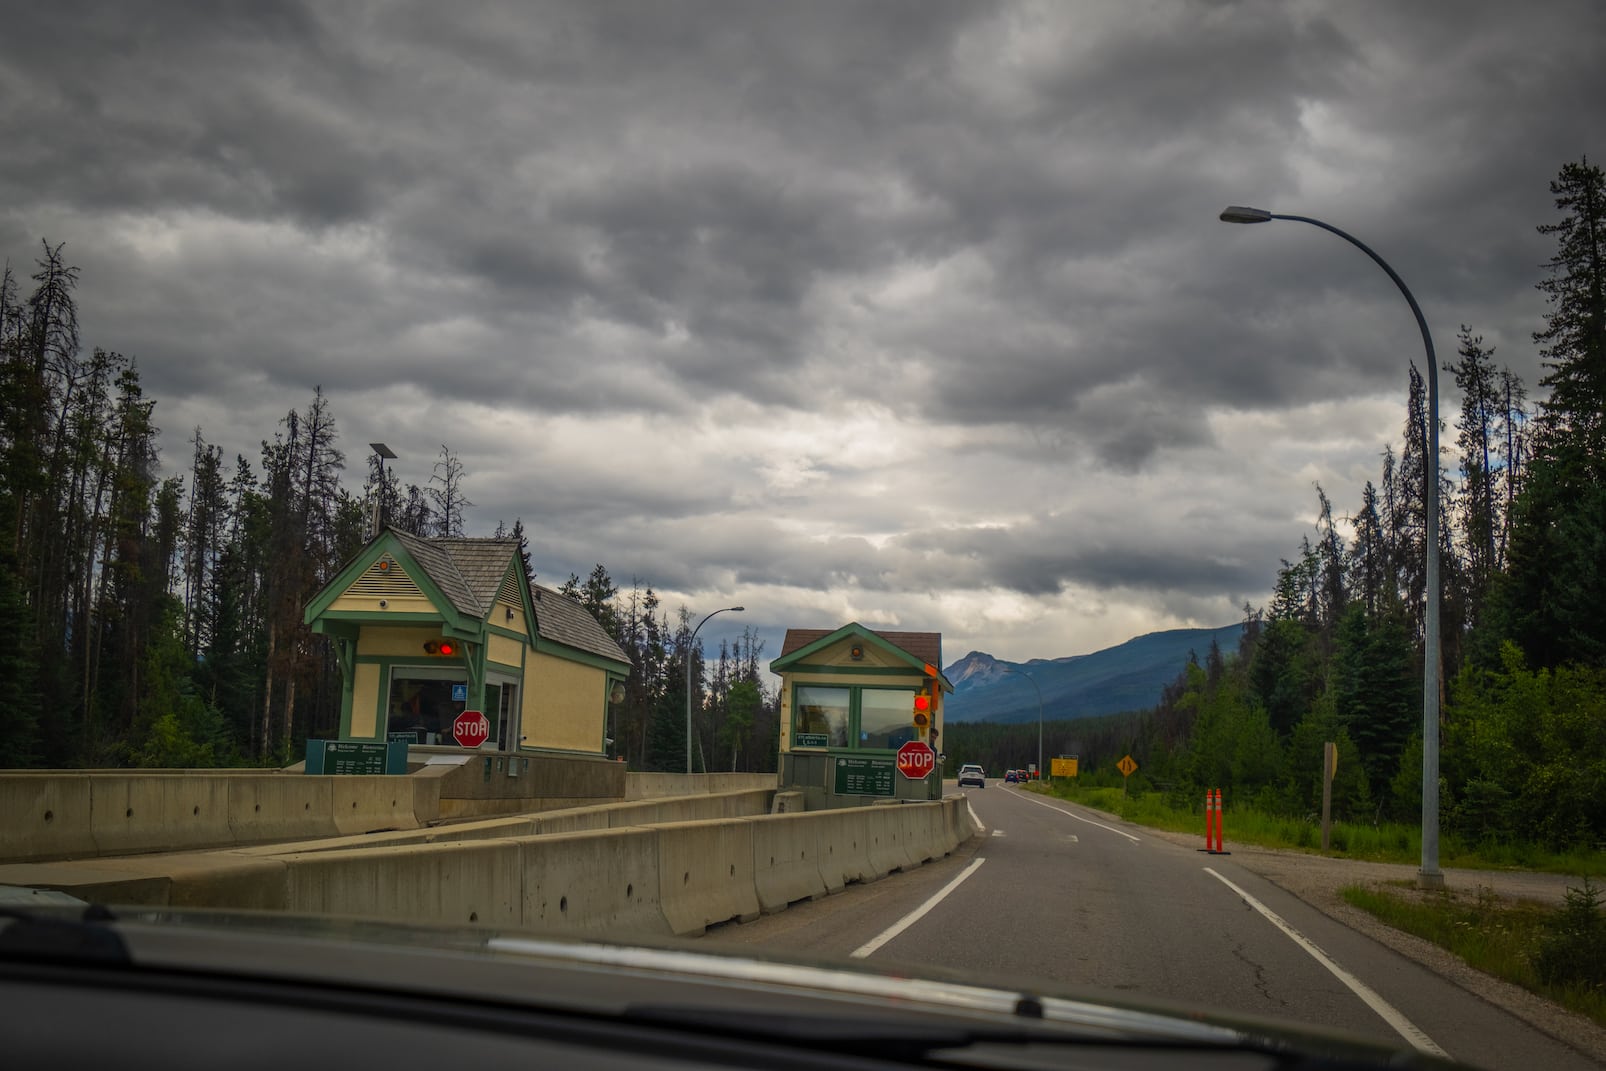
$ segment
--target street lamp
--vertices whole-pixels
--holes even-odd
[[[384,477],[384,463],[386,459],[393,460],[398,456],[385,443],[370,443],[370,447],[378,457],[378,485],[376,495],[377,500],[376,505],[374,534],[377,536],[383,529],[385,521],[384,514],[384,504],[386,487]]]
[[[1441,655],[1439,557],[1439,412],[1436,358],[1431,336],[1420,307],[1406,284],[1385,260],[1360,240],[1338,228],[1314,218],[1272,213],[1265,210],[1241,206],[1229,206],[1219,215],[1222,222],[1250,224],[1282,219],[1303,222],[1331,232],[1356,246],[1382,268],[1404,296],[1416,320],[1426,350],[1428,393],[1428,445],[1425,458],[1426,554],[1423,691],[1422,845],[1418,884],[1422,888],[1443,888],[1444,880],[1438,863],[1439,687],[1439,664]]]
[[[686,706],[686,772],[689,776],[692,772],[692,679],[691,674],[692,654],[695,647],[695,639],[703,624],[718,614],[727,611],[744,612],[745,606],[732,606],[713,611],[702,619],[694,629],[688,643],[686,655],[686,685],[687,689]]]
[[[1031,676],[1023,671],[1009,667],[1002,666],[1003,672],[1020,676],[1028,680],[1037,692],[1039,707],[1039,741],[1037,771],[1039,779],[1044,778],[1043,753],[1043,699],[1040,687]]]

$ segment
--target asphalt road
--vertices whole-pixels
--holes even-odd
[[[1593,1061],[1400,954],[1348,928],[1233,862],[1231,855],[1209,855],[1148,835],[1148,830],[993,780],[986,789],[966,792],[986,831],[947,859],[742,925],[712,929],[704,940],[835,959],[859,954],[878,964],[938,967],[1022,981],[1034,977],[1093,993],[1152,998],[1193,1008],[1213,1008],[1324,1027],[1447,1053],[1456,1060],[1488,1069],[1598,1068]],[[912,923],[907,918],[958,879],[948,894]]]

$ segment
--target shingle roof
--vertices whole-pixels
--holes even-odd
[[[941,668],[941,632],[901,632],[873,630],[859,626],[927,664]],[[780,657],[784,657],[842,629],[787,629]]]
[[[532,583],[531,589],[534,605],[538,635],[569,647],[628,664],[629,658],[584,606],[566,597],[556,590]]]
[[[422,538],[392,529],[391,533],[460,613],[483,620],[490,612],[518,548],[518,541],[486,538]],[[629,665],[628,656],[584,607],[553,589],[532,583],[531,591],[535,612],[536,635],[571,648]]]
[[[442,538],[424,539],[392,529],[393,534],[412,557],[429,573],[430,577],[460,613],[483,620],[493,605],[500,585],[508,570],[511,558],[518,552],[518,541],[483,538]]]

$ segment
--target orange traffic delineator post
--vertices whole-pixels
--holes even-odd
[[[1199,850],[1212,854],[1231,854],[1223,851],[1224,831],[1223,811],[1221,789],[1207,789],[1205,800],[1206,832],[1205,847]]]

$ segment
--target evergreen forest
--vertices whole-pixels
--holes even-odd
[[[1319,804],[1322,741],[1339,744],[1335,810],[1354,821],[1416,820],[1420,798],[1427,473],[1439,479],[1442,626],[1441,811],[1446,827],[1473,836],[1591,847],[1606,841],[1606,276],[1606,194],[1600,168],[1583,159],[1563,166],[1550,186],[1557,214],[1537,228],[1555,243],[1535,282],[1547,303],[1532,338],[1543,371],[1533,397],[1472,326],[1460,326],[1454,355],[1440,369],[1460,404],[1430,465],[1423,369],[1409,365],[1400,445],[1381,449],[1378,475],[1342,513],[1314,486],[1315,528],[1276,574],[1269,606],[1244,606],[1244,644],[1232,657],[1208,650],[1192,660],[1152,712],[1055,726],[1045,754],[1080,753],[1085,771],[1100,771],[1130,751],[1146,781],[1189,794],[1208,786],[1271,811],[1304,815]],[[12,686],[0,736],[0,768],[281,764],[301,758],[306,738],[335,735],[341,689],[333,651],[301,622],[304,604],[369,537],[377,510],[395,527],[418,535],[462,535],[468,476],[445,444],[425,486],[403,483],[369,457],[360,488],[348,489],[334,402],[316,387],[303,408],[286,413],[256,456],[228,459],[195,428],[182,474],[164,474],[153,400],[143,394],[137,362],[113,350],[81,346],[77,310],[79,274],[62,246],[41,242],[30,271],[6,267],[0,279],[0,543],[0,677]],[[590,610],[630,657],[633,669],[610,725],[611,750],[638,770],[683,768],[688,663],[693,694],[693,764],[700,770],[773,770],[777,699],[765,686],[763,644],[750,631],[710,656],[694,645],[689,611],[666,612],[652,588],[634,580],[626,593],[601,564],[561,587]],[[981,760],[992,772],[1036,760],[1036,726],[971,727],[950,734],[948,764]],[[525,540],[522,518],[495,534]]]

